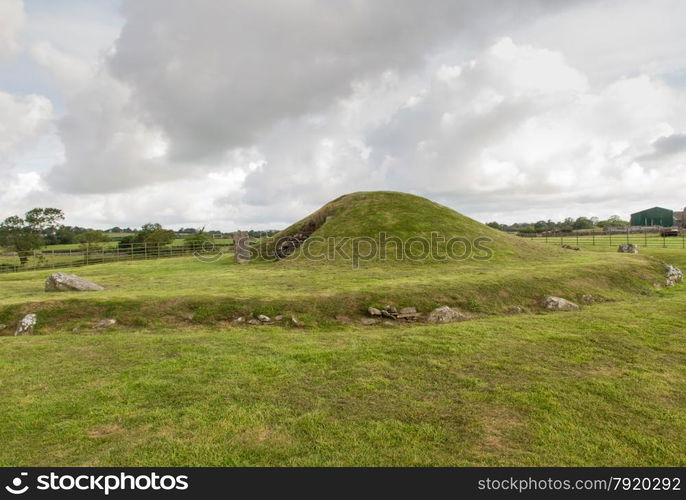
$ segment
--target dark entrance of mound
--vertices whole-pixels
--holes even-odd
[[[314,221],[310,220],[296,233],[292,235],[288,235],[281,237],[276,241],[275,250],[276,259],[283,259],[294,253],[318,228],[318,227]]]

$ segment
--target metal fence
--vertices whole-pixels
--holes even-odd
[[[16,272],[69,267],[77,267],[96,264],[134,260],[144,260],[185,256],[232,251],[233,243],[220,244],[211,242],[206,246],[176,245],[133,244],[125,246],[111,246],[107,245],[90,247],[64,248],[55,250],[47,249],[30,252],[21,256],[15,252],[0,253],[0,273]]]
[[[521,235],[522,237],[547,243],[559,245],[573,245],[578,247],[587,246],[617,246],[626,243],[632,243],[644,247],[686,249],[686,234],[680,234],[676,236],[662,236],[658,233],[648,233],[627,232],[623,233],[611,233],[585,234],[577,235],[573,234],[561,235]]]

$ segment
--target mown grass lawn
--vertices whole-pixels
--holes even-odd
[[[488,318],[451,325],[384,328],[346,328],[328,331],[270,328],[192,328],[181,331],[116,329],[96,335],[63,334],[0,339],[0,410],[2,414],[0,465],[652,465],[686,465],[686,290],[680,289],[619,304],[601,304],[577,313],[557,313]]]
[[[686,252],[654,249],[650,255],[629,256],[608,252],[570,252],[557,260],[526,266],[397,266],[392,269],[371,265],[356,271],[343,267],[291,263],[236,266],[225,263],[203,264],[184,259],[94,266],[77,271],[108,286],[103,294],[41,294],[43,273],[23,273],[0,277],[0,321],[10,324],[30,308],[39,312],[39,336],[0,338],[0,465],[518,465],[686,465],[686,285],[656,291],[650,284],[660,273],[656,257],[686,268]],[[482,312],[478,319],[449,325],[361,326],[357,321],[368,302],[385,300],[430,306],[441,301]],[[578,294],[587,291],[606,300],[573,313],[542,313],[531,305],[544,293]],[[228,318],[260,307],[266,312],[298,313],[306,328],[234,326]],[[92,322],[113,314],[120,324],[107,330],[92,329]],[[503,307],[518,303],[525,306],[526,314],[503,315]],[[349,322],[332,319],[338,311],[352,316]],[[193,320],[182,318],[189,310],[199,315]]]

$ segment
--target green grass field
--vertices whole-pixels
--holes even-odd
[[[337,465],[685,466],[686,452],[686,284],[664,289],[664,261],[686,269],[686,252],[680,249],[647,248],[637,255],[617,254],[616,248],[588,246],[577,252],[505,235],[422,198],[385,192],[344,196],[284,232],[296,234],[311,223],[316,235],[371,236],[381,228],[402,236],[427,235],[434,226],[444,228],[443,236],[491,237],[492,259],[437,262],[363,260],[356,269],[345,259],[312,262],[296,254],[275,263],[260,259],[240,267],[230,254],[210,263],[186,257],[92,265],[76,269],[79,275],[104,285],[105,292],[44,293],[45,271],[0,274],[0,323],[7,325],[0,339],[0,441],[0,466],[132,465]],[[363,326],[368,306],[415,306],[425,314],[441,304],[462,309],[471,320],[445,325],[393,322]],[[583,304],[579,312],[546,312],[540,305],[546,295],[560,296]],[[15,325],[29,311],[38,314],[36,336],[12,337]],[[284,321],[256,327],[236,320],[260,314],[286,316]],[[104,318],[117,318],[117,325],[101,330],[94,325]],[[515,305],[524,313],[509,315]]]
[[[20,273],[0,276],[1,323],[13,324],[28,310],[38,311],[40,336],[0,338],[0,406],[3,415],[1,465],[686,465],[686,311],[684,286],[655,291],[650,284],[661,277],[657,258],[686,266],[686,253],[655,250],[655,256],[630,256],[608,252],[571,252],[544,264],[503,267],[488,264],[368,266],[356,271],[345,266],[292,262],[233,265],[228,258],[209,265],[185,258],[91,266],[78,272],[107,286],[105,293],[41,293],[43,273]],[[388,302],[428,309],[445,302],[478,313],[478,319],[449,325],[361,326],[358,321],[368,304]],[[606,300],[575,313],[541,313],[536,301],[549,292],[572,298],[587,292]],[[296,314],[307,326],[235,326],[230,319],[252,312]],[[104,331],[93,329],[94,321],[115,316],[120,324]],[[525,315],[503,315],[503,309],[515,303],[526,308]]]

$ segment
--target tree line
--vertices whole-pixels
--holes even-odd
[[[535,222],[514,223],[509,225],[496,222],[489,222],[487,225],[496,229],[509,232],[528,233],[563,232],[570,232],[576,230],[592,230],[598,228],[606,229],[611,227],[620,228],[625,228],[629,226],[629,222],[616,215],[614,215],[605,220],[601,220],[596,217],[590,217],[566,218],[562,221],[542,220]]]
[[[34,252],[48,245],[65,244],[80,244],[81,251],[96,252],[102,251],[104,243],[113,241],[112,233],[129,233],[117,242],[118,249],[133,252],[146,247],[159,247],[170,245],[176,237],[176,231],[164,228],[160,223],[148,223],[137,229],[115,227],[105,230],[100,230],[64,225],[64,212],[56,208],[34,208],[21,217],[16,215],[8,217],[0,224],[0,247],[16,252],[23,267]],[[182,228],[184,236],[184,245],[193,249],[204,248],[212,243],[215,236],[222,233],[218,231],[207,231],[203,228],[198,229]],[[247,231],[251,237],[258,237],[272,235],[278,231],[252,231]]]

